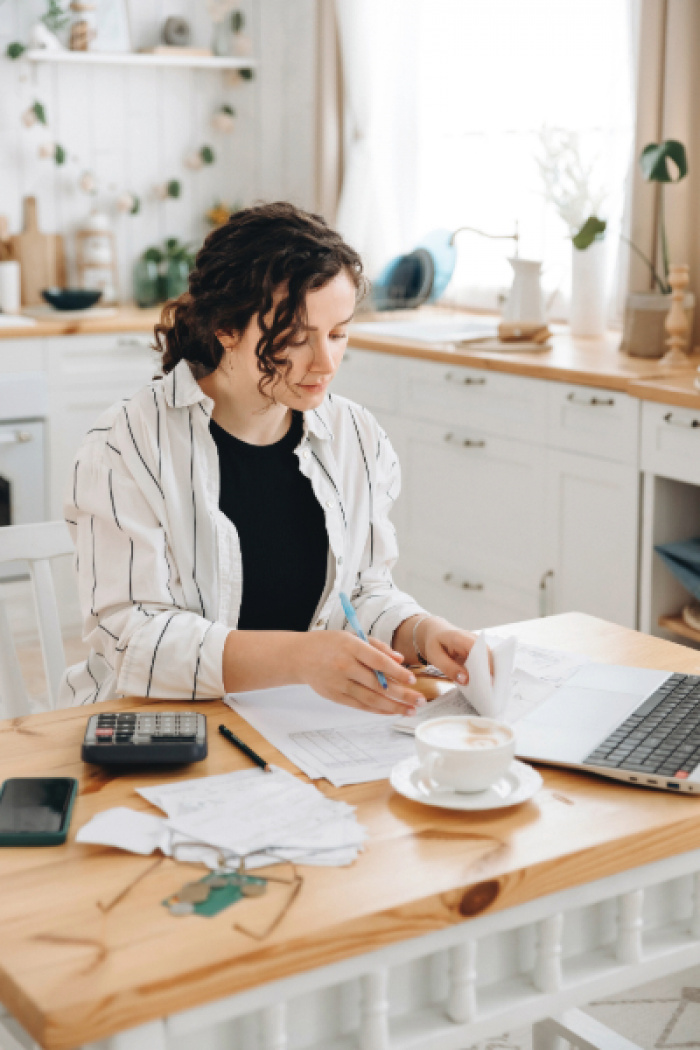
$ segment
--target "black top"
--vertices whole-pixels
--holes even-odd
[[[295,411],[288,434],[275,444],[266,446],[250,445],[231,435],[212,420],[210,429],[219,453],[220,475],[220,509],[236,527],[240,541],[242,560],[242,601],[238,625],[240,630],[308,630],[325,586],[327,567],[328,540],[323,511],[313,492],[310,481],[301,473],[295,450],[303,435],[303,415]]]

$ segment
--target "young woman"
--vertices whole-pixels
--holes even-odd
[[[430,661],[454,680],[465,681],[464,664],[475,637],[426,612],[392,584],[391,569],[399,553],[389,513],[400,487],[399,466],[387,436],[367,410],[328,391],[347,345],[348,327],[364,287],[360,258],[322,219],[282,202],[242,210],[209,235],[198,255],[188,294],[168,305],[155,331],[164,374],[129,400],[112,406],[95,424],[77,455],[65,513],[76,543],[76,566],[90,656],[66,673],[61,694],[65,705],[93,703],[122,695],[195,700],[234,692],[303,682],[337,703],[384,713],[411,712],[421,700],[405,662]],[[369,642],[360,641],[348,627],[339,598],[341,590],[349,594]],[[382,689],[375,672],[385,673],[389,688]]]

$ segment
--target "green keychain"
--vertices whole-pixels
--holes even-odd
[[[262,896],[266,892],[267,880],[235,872],[214,872],[195,882],[188,882],[178,891],[161,902],[172,914],[178,916],[197,914],[209,917],[216,915],[242,898]]]

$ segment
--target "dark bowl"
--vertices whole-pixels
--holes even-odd
[[[96,289],[71,289],[49,288],[41,291],[43,299],[58,310],[79,310],[86,309],[92,306],[101,298],[102,290]]]

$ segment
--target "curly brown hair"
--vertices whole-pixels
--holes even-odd
[[[286,348],[295,341],[305,322],[305,300],[308,292],[322,287],[344,270],[355,286],[358,300],[367,287],[359,255],[319,216],[300,209],[285,201],[254,206],[234,213],[227,222],[210,233],[198,253],[189,280],[189,291],[165,306],[155,332],[157,348],[162,354],[162,369],[167,375],[183,358],[191,364],[195,378],[202,378],[217,369],[224,352],[216,332],[242,333],[255,316],[262,333],[256,347],[262,392],[288,368]],[[274,296],[281,288],[284,292],[275,305]],[[273,311],[271,321],[265,319]]]

